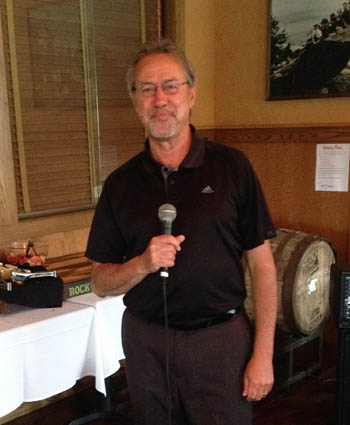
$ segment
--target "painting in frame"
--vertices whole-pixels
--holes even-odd
[[[318,98],[342,96],[350,96],[350,1],[326,0],[269,0],[269,13],[270,17],[269,26],[269,53],[268,100]]]

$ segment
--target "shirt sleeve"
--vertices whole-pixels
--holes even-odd
[[[276,236],[276,232],[271,217],[262,188],[258,178],[249,161],[241,151],[241,157],[239,163],[240,182],[239,189],[239,231],[243,250],[249,250],[263,244],[266,239],[270,239]]]
[[[122,263],[125,253],[125,241],[121,232],[117,224],[116,218],[111,205],[110,200],[113,188],[110,181],[107,179],[103,188],[101,195],[97,204],[90,231],[85,255],[90,259],[102,263]]]

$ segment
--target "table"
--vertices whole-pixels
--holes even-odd
[[[121,425],[130,425],[131,421],[119,413],[124,407],[128,406],[129,402],[124,402],[114,405],[112,399],[112,384],[110,376],[118,369],[120,359],[124,358],[121,340],[121,326],[122,318],[125,308],[123,302],[123,296],[99,298],[93,292],[68,299],[70,302],[92,307],[95,309],[92,331],[94,335],[96,368],[102,368],[96,376],[96,388],[105,395],[98,409],[84,415],[71,421],[66,425],[84,425],[102,419],[110,420]]]
[[[107,297],[102,299],[93,294],[87,294],[82,296],[73,298],[64,302],[61,308],[39,309],[27,309],[6,315],[0,315],[0,417],[4,416],[14,410],[24,402],[41,400],[52,396],[73,387],[78,379],[90,375],[95,376],[95,383],[96,389],[106,395],[105,379],[119,369],[119,362],[124,356],[121,346],[121,320],[123,312],[122,297]]]
[[[122,318],[125,308],[123,301],[123,296],[109,296],[101,298],[92,293],[89,293],[67,299],[68,302],[95,309],[91,332],[91,342],[93,346],[89,346],[89,353],[93,355],[91,374],[96,377],[96,381],[95,385],[97,390],[106,395],[105,378],[110,376],[119,369],[119,361],[125,357],[122,347],[121,338],[121,328]]]
[[[41,400],[71,388],[77,380],[87,374],[85,363],[86,354],[90,331],[94,315],[94,308],[64,302],[62,308],[42,309],[27,309],[0,317],[0,417],[9,413],[25,402]]]

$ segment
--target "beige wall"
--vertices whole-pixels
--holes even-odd
[[[275,226],[299,230],[328,238],[337,250],[339,261],[350,261],[350,192],[317,192],[314,187],[316,147],[318,143],[350,143],[350,97],[321,99],[267,101],[268,51],[269,0],[240,1],[236,0],[190,0],[185,2],[184,27],[186,53],[192,60],[198,71],[199,89],[197,103],[193,112],[192,121],[199,129],[210,133],[218,141],[243,150],[248,156],[258,174],[263,185]]]
[[[208,128],[214,123],[216,128],[229,127],[272,126],[288,125],[293,126],[336,125],[349,123],[350,98],[339,98],[275,101],[266,101],[266,85],[267,77],[269,0],[238,1],[234,0],[190,0],[185,3],[186,52],[194,63],[198,70],[200,90],[197,105],[193,114],[193,122],[200,128]]]
[[[338,125],[349,126],[350,98],[319,99],[292,101],[266,101],[268,0],[176,0],[177,8],[184,7],[183,11],[178,9],[176,15],[179,20],[179,36],[182,45],[196,67],[199,81],[199,93],[192,121],[199,129],[242,128],[240,138],[248,143],[247,150],[252,149],[250,132],[246,137],[243,127],[258,127],[259,142],[249,156],[261,174],[274,217],[278,217],[278,225],[294,226],[310,232],[317,231],[337,241],[338,234],[350,235],[350,214],[343,217],[341,230],[337,232],[338,220],[328,213],[334,206],[330,194],[323,194],[322,209],[328,220],[322,229],[314,229],[315,217],[304,218],[296,199],[319,199],[320,195],[313,190],[315,144],[319,142],[321,134],[327,133],[326,141],[350,142],[350,131],[343,140],[346,127],[339,130]],[[11,219],[15,214],[0,215],[0,249],[5,241],[21,238],[45,237],[51,241],[49,256],[64,255],[84,250],[92,215],[90,211],[40,219],[24,220],[19,223]],[[294,146],[290,147],[289,157],[283,154],[286,167],[293,157],[297,165],[304,136],[312,145],[309,154],[310,169],[306,178],[312,183],[306,188],[300,188],[296,196],[282,202],[288,194],[282,194],[268,185],[269,177],[264,175],[267,167],[258,167],[265,154],[267,142],[275,141],[275,152],[285,152],[286,142],[292,139]],[[0,207],[5,198],[1,182],[8,179],[9,174],[4,175],[0,174]],[[342,193],[343,211],[350,211],[349,194]],[[350,257],[350,247],[346,249],[346,242],[342,240],[338,243],[344,256]],[[0,120],[0,135],[9,134],[8,123]],[[7,110],[7,104],[3,96],[0,105],[0,118]],[[297,128],[314,126],[312,137]],[[280,154],[270,160],[280,164]],[[224,133],[230,144],[233,135]],[[273,173],[272,183],[276,186],[276,173]],[[267,127],[277,127],[277,135],[272,131]],[[327,127],[335,126],[333,134]],[[297,173],[304,173],[306,169],[302,168]],[[283,172],[279,178],[285,179]],[[4,87],[0,87],[0,91],[4,92]],[[268,128],[262,133],[262,128]],[[296,128],[295,133],[290,128]]]
[[[215,70],[216,60],[215,56],[216,52],[216,43],[214,19],[216,12],[217,2],[210,0],[192,0],[184,2],[185,9],[184,30],[185,35],[184,48],[187,55],[196,69],[198,84],[198,95],[196,105],[193,111],[192,122],[202,128],[211,128],[215,127],[215,95],[216,75]]]

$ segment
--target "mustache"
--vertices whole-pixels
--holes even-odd
[[[167,113],[171,116],[174,117],[176,117],[176,115],[174,111],[164,108],[155,108],[151,113],[150,118],[156,118],[158,114],[166,112]]]

